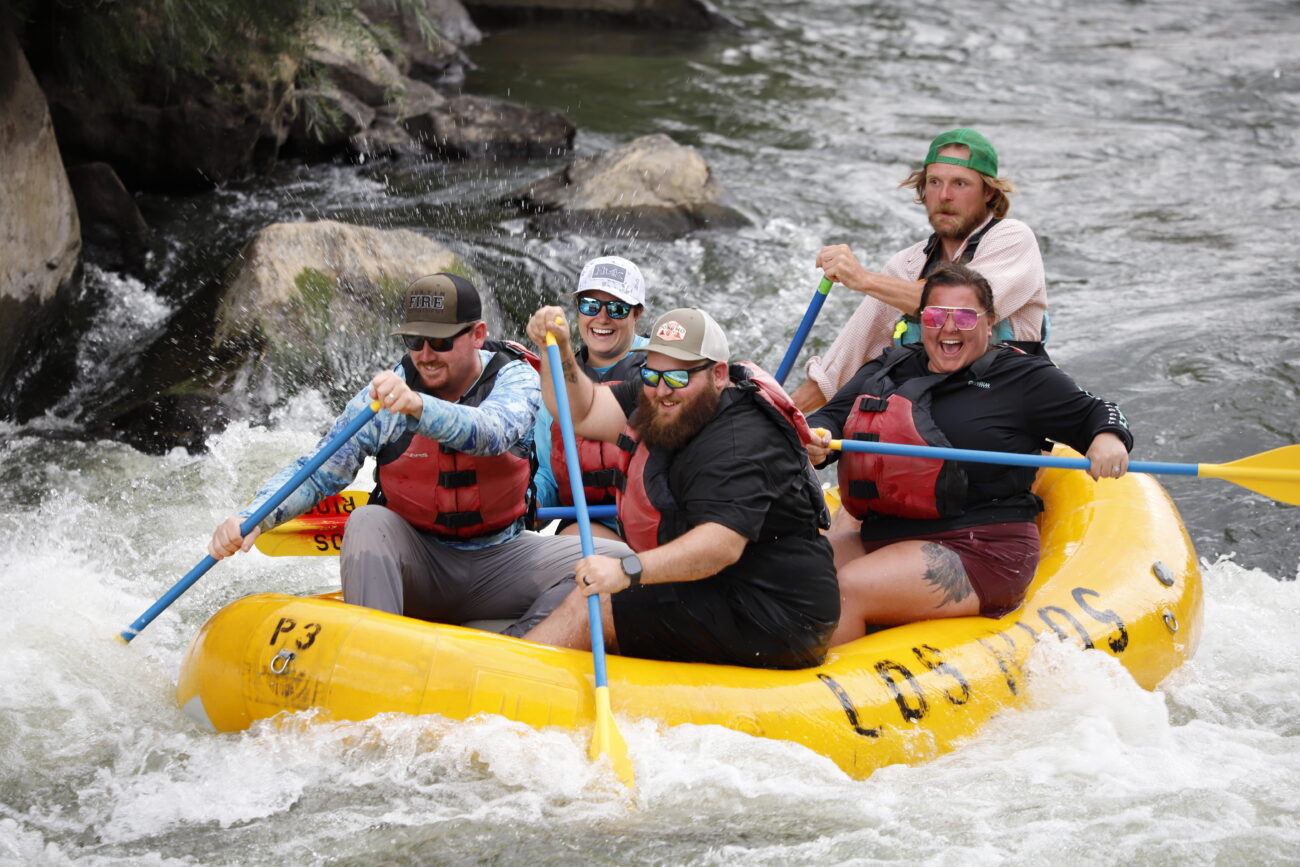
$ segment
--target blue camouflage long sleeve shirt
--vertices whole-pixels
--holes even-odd
[[[465,453],[483,456],[500,455],[521,440],[531,445],[533,424],[541,403],[539,374],[525,361],[514,361],[499,369],[491,394],[478,407],[452,403],[421,393],[424,406],[419,419],[382,410],[267,516],[260,526],[265,531],[306,512],[322,500],[342,490],[355,479],[366,458],[374,456],[384,447],[413,432]],[[238,515],[242,519],[249,517],[310,460],[312,456],[370,404],[370,384],[355,395],[311,454],[299,458],[267,481]],[[481,549],[512,540],[524,529],[522,519],[496,533],[446,544],[465,549]],[[485,369],[494,353],[480,349],[480,361]],[[395,371],[405,378],[401,365]]]

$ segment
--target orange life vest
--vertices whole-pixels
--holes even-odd
[[[410,431],[404,437],[380,450],[377,456],[377,495],[373,500],[387,506],[417,528],[454,538],[465,539],[500,531],[528,513],[532,503],[533,451],[520,440],[501,455],[479,456],[461,452]],[[514,361],[525,360],[537,367],[536,356],[517,343],[501,341],[484,344],[495,351],[476,384],[456,403],[467,406],[478,406],[491,394],[500,368]],[[420,391],[419,376],[408,354],[402,363],[407,382]]]

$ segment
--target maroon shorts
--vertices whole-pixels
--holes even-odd
[[[1019,606],[1032,579],[1039,560],[1040,540],[1036,524],[1031,521],[982,525],[945,532],[890,539],[862,540],[866,554],[900,541],[924,541],[933,542],[951,550],[958,555],[973,588],[980,601],[980,615],[999,618]]]

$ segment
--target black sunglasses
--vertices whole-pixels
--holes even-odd
[[[668,370],[662,371],[648,368],[644,366],[640,367],[640,375],[644,385],[653,388],[657,387],[661,379],[672,389],[680,389],[686,387],[689,383],[691,374],[711,367],[716,363],[712,361],[707,361],[693,368]]]
[[[473,329],[475,323],[472,323],[450,337],[438,338],[427,337],[419,335],[401,335],[403,342],[410,351],[415,352],[420,351],[426,342],[434,352],[447,352],[452,349],[456,340],[461,336]]]
[[[603,306],[611,319],[621,320],[630,315],[633,305],[623,301],[613,299],[603,302],[595,297],[587,296],[582,296],[577,299],[577,306],[580,314],[592,317],[597,316]]]

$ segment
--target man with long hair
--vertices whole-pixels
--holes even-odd
[[[866,296],[824,356],[811,358],[807,365],[807,380],[791,394],[799,408],[807,413],[825,403],[863,365],[891,343],[918,343],[921,332],[914,318],[924,279],[949,262],[965,263],[983,273],[993,288],[997,323],[994,332],[995,341],[1009,343],[1034,354],[1043,354],[1047,304],[1044,267],[1037,240],[1027,224],[1007,217],[1014,185],[998,175],[998,155],[987,139],[973,130],[961,128],[941,134],[932,141],[923,165],[899,184],[916,192],[916,201],[925,206],[933,232],[929,238],[895,254],[878,274],[865,268],[847,245],[831,245],[820,250],[816,263],[826,277]]]

